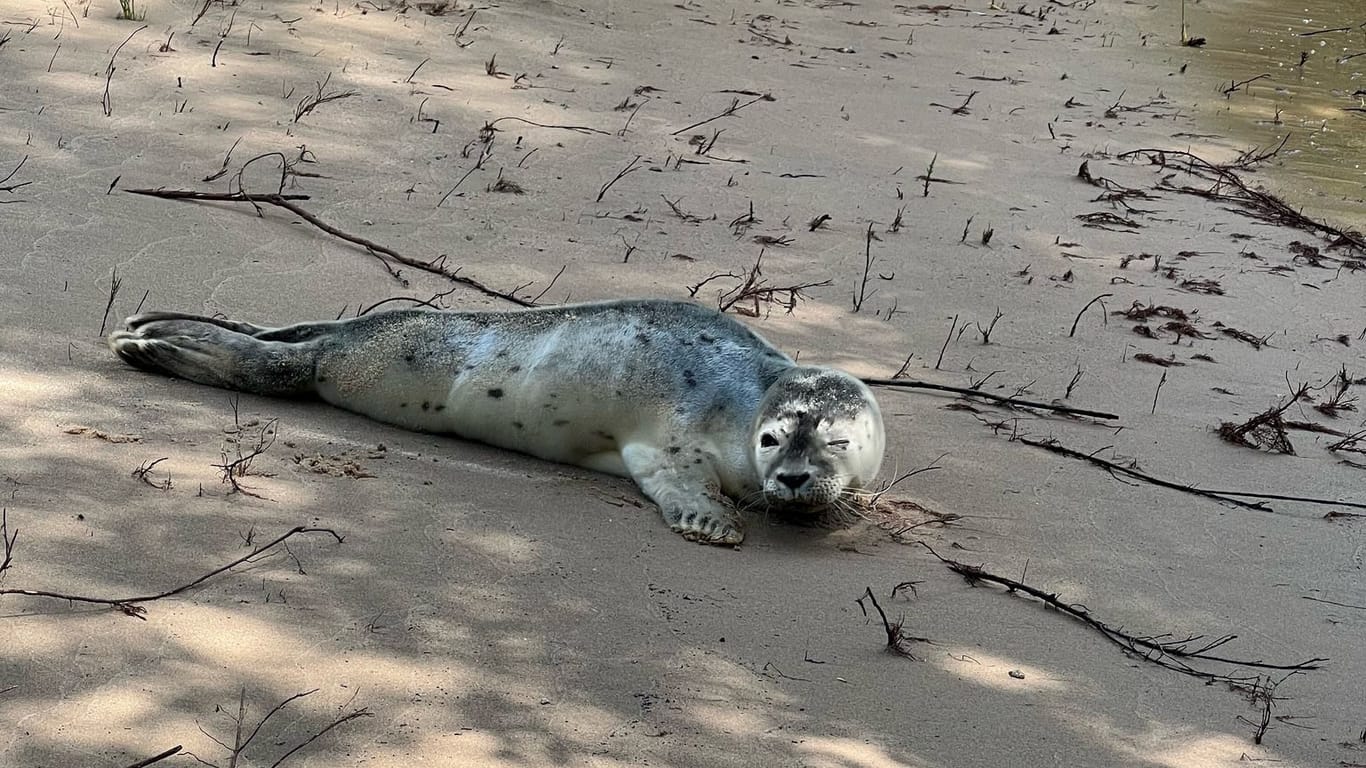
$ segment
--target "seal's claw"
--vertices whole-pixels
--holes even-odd
[[[744,540],[744,533],[738,522],[718,517],[703,517],[672,524],[670,528],[688,540],[706,544],[735,546]]]

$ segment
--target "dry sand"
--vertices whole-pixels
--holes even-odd
[[[1324,514],[1362,509],[1276,501],[1257,511],[1126,479],[1010,437],[1050,438],[1183,484],[1362,501],[1363,472],[1325,449],[1336,437],[1295,430],[1293,457],[1223,443],[1212,430],[1286,400],[1288,382],[1326,383],[1343,365],[1361,375],[1362,277],[1334,261],[1317,268],[1288,251],[1289,241],[1325,242],[1171,192],[1125,213],[1075,177],[1085,157],[1093,174],[1148,189],[1169,171],[1110,157],[1129,148],[1176,147],[1227,160],[1235,149],[1193,139],[1192,107],[1218,94],[1183,92],[1174,9],[1101,2],[996,10],[977,0],[938,10],[910,3],[506,2],[432,16],[439,3],[217,2],[191,27],[200,0],[148,0],[145,23],[114,20],[114,2],[7,0],[0,9],[0,174],[27,160],[0,192],[0,489],[16,545],[0,586],[121,597],[182,585],[298,525],[327,526],[346,536],[298,535],[284,551],[211,579],[189,593],[145,604],[146,617],[48,599],[0,596],[0,766],[126,766],[176,745],[225,767],[241,700],[248,729],[290,695],[317,689],[268,720],[239,765],[268,765],[342,715],[365,710],[289,757],[285,766],[1223,766],[1256,762],[1297,767],[1366,764],[1364,523]],[[969,585],[922,549],[866,527],[842,532],[754,522],[741,549],[697,547],[671,534],[628,482],[465,443],[388,428],[322,406],[242,397],[236,409],[247,444],[273,418],[279,434],[234,495],[213,466],[236,452],[229,394],[133,371],[110,356],[98,335],[114,271],[122,282],[110,321],[145,307],[219,313],[271,324],[338,316],[393,295],[431,297],[450,283],[405,266],[401,286],[376,259],[278,210],[160,200],[127,193],[140,186],[225,191],[244,161],[270,151],[291,159],[287,188],[328,223],[499,288],[551,302],[632,296],[680,297],[709,274],[749,269],[769,236],[762,273],[773,287],[830,280],[789,313],[774,304],[751,324],[800,358],[887,377],[907,358],[910,377],[1053,400],[1082,369],[1068,403],[1116,412],[1119,427],[883,390],[890,440],[885,475],[931,465],[891,493],[962,520],[912,532],[943,554],[1047,590],[1139,635],[1238,635],[1217,654],[1281,664],[1330,659],[1279,684],[1262,744],[1252,739],[1262,702],[1125,654],[1089,627],[997,587]],[[1110,312],[1141,301],[1195,312],[1204,338],[1135,335],[1136,322],[1091,308],[1068,337],[1077,311],[1101,293]],[[855,603],[867,587],[918,642],[911,661],[886,652],[884,629]],[[1085,227],[1075,216],[1105,210],[1139,222],[1129,233]],[[480,126],[502,117],[596,129],[590,133],[502,120],[481,169]],[[879,233],[862,311],[854,313],[869,221]],[[1359,411],[1331,420],[1300,402],[1285,417],[1360,430]],[[279,163],[265,158],[244,174],[248,190],[273,191]],[[323,92],[355,92],[294,120],[297,104],[324,80]],[[463,287],[441,301],[458,309],[507,305]],[[1192,665],[1219,676],[1285,673],[1202,661]],[[679,130],[753,98],[724,89],[773,95],[703,127]],[[1218,332],[1217,322],[1270,339],[1260,350]],[[1191,279],[1217,279],[1223,296],[1181,289]],[[937,359],[953,318],[967,325]],[[598,192],[637,155],[639,170]],[[130,472],[164,456],[143,482]],[[492,191],[501,176],[526,194]],[[1162,369],[1137,352],[1184,364]],[[988,345],[978,335],[1000,308]],[[700,220],[675,217],[663,197]],[[696,297],[715,302],[719,280]]]

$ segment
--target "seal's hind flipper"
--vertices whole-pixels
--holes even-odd
[[[215,325],[228,330],[251,336],[257,336],[277,329],[259,326],[244,322],[187,313],[155,311],[137,315],[127,318],[124,322],[124,327],[129,330],[135,330],[141,326],[154,322],[176,320],[191,321]]]
[[[317,354],[317,344],[258,340],[247,328],[261,332],[270,330],[244,323],[173,313],[155,313],[128,318],[123,329],[114,331],[108,338],[109,347],[124,361],[136,367],[214,386],[270,396],[305,396],[315,393],[314,377]]]

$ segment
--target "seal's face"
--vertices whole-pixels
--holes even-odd
[[[847,489],[863,489],[877,474],[886,444],[881,414],[869,388],[853,377],[837,370],[820,368],[796,368],[783,375],[765,394],[756,422],[751,449],[762,492],[768,501],[785,505],[821,507],[831,504]]]

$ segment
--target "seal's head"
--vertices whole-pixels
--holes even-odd
[[[763,494],[769,502],[804,507],[822,507],[833,503],[845,490],[866,488],[880,468],[885,446],[885,432],[880,410],[869,388],[859,380],[843,372],[827,368],[797,367],[786,372],[766,391],[760,406],[752,435],[752,456]]]

